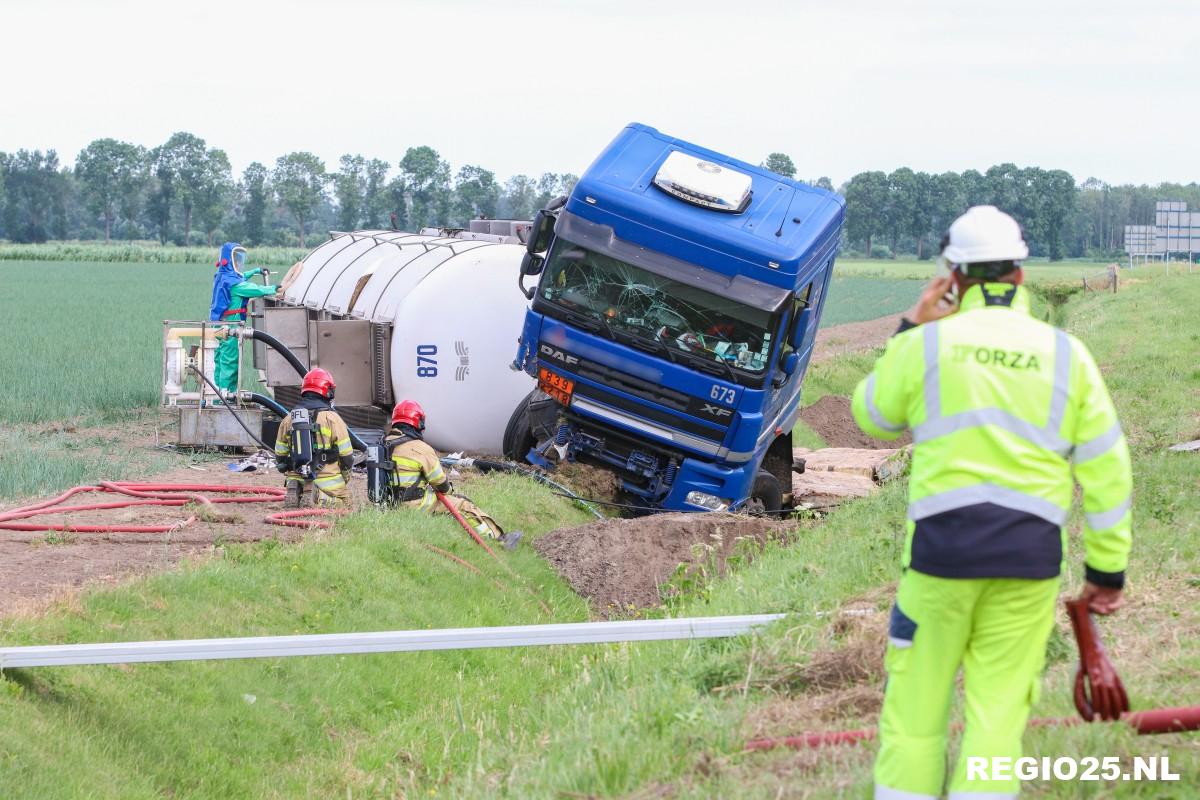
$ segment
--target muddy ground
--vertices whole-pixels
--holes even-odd
[[[867,321],[833,326],[820,330],[817,335],[812,362],[817,363],[829,360],[841,355],[869,350],[882,346],[897,329],[902,315],[894,315]]]
[[[214,554],[223,543],[259,541],[270,538],[293,542],[305,535],[303,530],[265,524],[264,517],[280,508],[279,502],[217,505],[219,519],[200,519],[167,533],[100,533],[0,531],[0,616],[36,613],[57,599],[66,599],[87,584],[113,585],[146,573],[168,569],[183,560]],[[30,522],[108,525],[127,523],[138,525],[175,525],[193,513],[191,508],[145,506],[122,509],[38,516]],[[275,471],[240,473],[228,471],[223,460],[200,468],[184,466],[152,477],[154,483],[206,483],[255,486],[281,486],[281,478]],[[107,493],[82,493],[66,501],[70,504],[108,502],[118,497]],[[359,485],[356,489],[361,495],[366,489]]]
[[[768,539],[786,536],[786,528],[776,521],[730,514],[698,514],[676,513],[628,519],[603,520],[577,527],[557,530],[538,539],[533,546],[580,595],[587,598],[595,611],[604,616],[626,615],[632,610],[660,605],[666,597],[692,583],[723,573],[732,558],[751,558]]]
[[[882,449],[898,448],[911,443],[911,435],[907,430],[895,440],[887,441],[874,438],[864,434],[853,419],[850,400],[841,396],[828,395],[800,411],[800,421],[806,424],[825,442],[828,447]]]

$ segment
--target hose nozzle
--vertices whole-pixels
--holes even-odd
[[[1080,664],[1075,676],[1074,691],[1075,706],[1083,719],[1091,723],[1096,717],[1108,721],[1117,720],[1130,709],[1126,691],[1114,667],[1108,659],[1089,609],[1088,599],[1081,598],[1065,602],[1066,607],[1076,638],[1080,655]]]

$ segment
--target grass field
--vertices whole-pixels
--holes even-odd
[[[896,481],[875,497],[846,506],[808,528],[792,548],[772,547],[752,564],[682,599],[670,609],[678,616],[787,611],[789,620],[753,638],[694,644],[683,643],[9,671],[0,681],[0,797],[76,798],[373,797],[862,797],[868,794],[874,745],[801,754],[745,755],[739,750],[754,721],[781,714],[792,730],[874,725],[870,706],[821,707],[822,690],[798,678],[820,653],[853,647],[853,635],[832,612],[852,598],[883,614],[898,573],[905,486]],[[457,537],[449,520],[366,513],[301,546],[226,546],[213,561],[81,597],[38,618],[0,621],[0,641],[10,644],[521,623],[544,619],[523,587],[498,590],[421,548],[423,541],[448,546],[497,577],[512,582]],[[1116,294],[1075,295],[1064,309],[1065,324],[1091,347],[1107,378],[1134,453],[1135,547],[1130,569],[1131,605],[1100,626],[1136,708],[1200,702],[1200,458],[1165,451],[1165,445],[1200,436],[1200,336],[1193,321],[1200,294],[1199,276],[1145,279]],[[1031,784],[1037,797],[1193,798],[1200,763],[1195,734],[1139,739],[1116,727],[1030,729],[1025,746],[1031,756],[1168,755],[1183,784]],[[471,490],[482,505],[533,535],[582,517],[539,488],[499,477],[482,480]],[[587,611],[530,550],[509,557],[522,582],[551,605],[556,622],[584,619]],[[1036,716],[1069,716],[1073,665],[1061,618]],[[845,394],[871,359],[857,356],[813,369],[824,392]],[[1065,586],[1072,592],[1081,579],[1080,520],[1075,516]],[[877,690],[883,676],[873,673],[865,684]]]
[[[0,377],[8,388],[0,409],[0,499],[41,494],[102,478],[119,479],[163,468],[172,457],[143,448],[134,450],[120,444],[122,431],[146,415],[160,401],[162,320],[207,318],[211,292],[212,265],[192,264],[0,261],[0,286],[5,287],[5,335],[0,337]]]

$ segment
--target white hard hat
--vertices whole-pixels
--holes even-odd
[[[987,262],[1020,261],[1028,257],[1029,251],[1018,222],[1009,215],[990,205],[973,206],[951,224],[941,256],[948,264],[959,265]]]

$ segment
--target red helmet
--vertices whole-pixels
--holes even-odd
[[[314,368],[305,374],[301,388],[301,393],[313,392],[329,400],[333,399],[336,384],[331,374],[322,368]]]
[[[394,408],[391,418],[392,425],[401,424],[407,425],[418,431],[424,431],[426,415],[419,403],[412,400],[404,400],[397,404]]]

